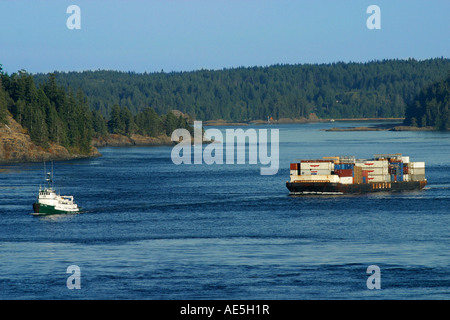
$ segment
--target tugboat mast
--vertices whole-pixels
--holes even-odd
[[[46,165],[44,160],[44,178],[47,184],[45,187],[47,189],[53,189],[53,160],[52,163],[51,172],[46,172]]]

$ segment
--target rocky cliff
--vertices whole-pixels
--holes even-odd
[[[14,120],[11,116],[8,116],[8,124],[0,124],[0,163],[15,162],[35,162],[53,160],[64,160],[102,156],[95,147],[92,147],[91,151],[88,155],[75,154],[71,153],[64,147],[57,144],[51,143],[49,148],[45,149],[33,143],[28,135],[21,125]]]

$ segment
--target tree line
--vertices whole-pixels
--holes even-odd
[[[177,128],[184,128],[193,131],[188,119],[181,115],[177,117],[171,112],[161,116],[148,106],[134,116],[126,106],[113,105],[108,120],[97,110],[91,109],[87,97],[79,87],[76,91],[70,86],[57,85],[55,74],[49,74],[46,79],[37,85],[33,76],[23,70],[9,75],[3,72],[0,64],[0,123],[8,123],[8,113],[22,126],[33,142],[47,149],[51,141],[67,148],[70,152],[85,154],[90,152],[93,137],[105,136],[110,133],[129,135],[137,133],[142,135],[157,136],[164,134],[170,135]]]
[[[415,98],[409,105],[406,111],[405,124],[418,127],[424,127],[431,126],[441,130],[446,130],[450,128],[450,114],[449,110],[450,106],[450,71],[446,78],[423,88]]]
[[[102,128],[94,126],[96,134],[100,136],[110,133],[125,135],[129,136],[133,134],[139,134],[147,136],[156,137],[162,135],[170,136],[175,129],[182,128],[186,129],[193,135],[193,130],[191,119],[180,114],[177,116],[170,110],[166,115],[160,116],[156,113],[154,109],[150,107],[145,108],[134,116],[127,106],[121,107],[119,105],[115,104],[112,108],[109,121],[105,121],[102,115],[96,110],[93,111],[98,119],[95,123],[104,124],[108,124]]]
[[[172,110],[179,110],[198,120],[213,120],[220,119],[236,121],[265,120],[269,116],[275,119],[308,117],[312,113],[323,119],[331,118],[404,117],[406,108],[422,88],[445,77],[450,67],[450,59],[436,58],[418,61],[414,59],[400,60],[394,59],[361,63],[346,63],[342,62],[322,64],[275,65],[264,67],[245,67],[217,70],[201,70],[189,72],[167,72],[142,73],[100,70],[77,72],[55,72],[56,82],[65,87],[81,88],[88,98],[90,108],[98,111],[106,118],[110,117],[112,106],[127,107],[133,115],[150,106],[161,116]],[[47,74],[35,74],[36,82],[45,81]]]

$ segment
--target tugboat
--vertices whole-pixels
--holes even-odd
[[[39,193],[37,198],[37,202],[33,203],[33,208],[34,212],[33,215],[39,216],[43,215],[64,214],[68,214],[79,213],[80,209],[76,203],[74,203],[74,196],[62,196],[56,193],[55,189],[53,187],[53,173],[47,172],[44,187],[39,186]]]

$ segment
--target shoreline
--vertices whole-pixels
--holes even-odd
[[[139,146],[169,146],[175,144],[172,142],[170,137],[163,135],[156,137],[145,136],[134,134],[128,137],[123,135],[115,134],[110,134],[104,137],[94,137],[92,140],[92,146],[96,148],[107,147],[116,147]]]
[[[433,127],[421,127],[407,126],[400,124],[379,124],[371,127],[366,126],[354,127],[348,127],[336,128],[338,127],[327,129],[322,129],[322,131],[335,132],[342,132],[373,131],[438,131]]]
[[[92,147],[90,154],[83,154],[69,153],[62,145],[57,147],[63,149],[62,154],[56,153],[56,154],[51,151],[39,150],[37,154],[29,155],[28,154],[15,158],[10,158],[6,159],[4,158],[0,159],[0,165],[16,164],[23,163],[33,163],[53,161],[65,161],[87,159],[92,159],[97,158],[102,156],[96,147]]]
[[[11,116],[7,116],[8,124],[0,124],[0,164],[23,163],[27,163],[47,161],[61,161],[77,159],[92,158],[101,156],[100,152],[95,147],[91,147],[88,153],[80,153],[75,150],[70,150],[56,143],[51,142],[50,141],[46,147],[41,146],[32,141],[30,137],[20,124],[18,124]]]
[[[314,116],[308,118],[281,118],[277,120],[254,120],[238,122],[232,122],[234,121],[220,119],[203,121],[203,126],[243,126],[254,125],[277,124],[305,124],[314,123],[353,122],[375,121],[378,122],[403,122],[404,118],[350,118],[328,119],[320,119]]]
[[[0,146],[0,165],[4,164],[23,163],[32,163],[44,161],[63,161],[81,159],[89,159],[103,156],[97,148],[110,147],[134,147],[141,146],[145,147],[168,146],[174,146],[176,143],[172,141],[170,137],[166,135],[155,137],[145,136],[134,134],[130,136],[126,136],[115,134],[109,134],[104,137],[94,137],[92,140],[92,150],[87,154],[73,153],[59,145],[52,143],[47,150],[34,144],[31,140],[28,135],[24,134],[21,127],[14,120],[10,119],[10,125],[5,125],[0,128],[0,139],[2,143]],[[240,126],[274,124],[298,124],[338,122],[341,121],[350,122],[373,121],[390,123],[382,123],[371,126],[345,127],[337,127],[326,129],[320,131],[338,132],[379,131],[438,131],[433,127],[421,127],[403,126],[403,118],[367,118],[345,119],[320,119],[313,117],[309,119],[281,119],[268,123],[263,120],[255,120],[247,122],[234,122],[223,120],[211,120],[203,122],[204,126]],[[204,139],[202,143],[208,144],[214,142]],[[402,122],[391,123],[402,120]]]

